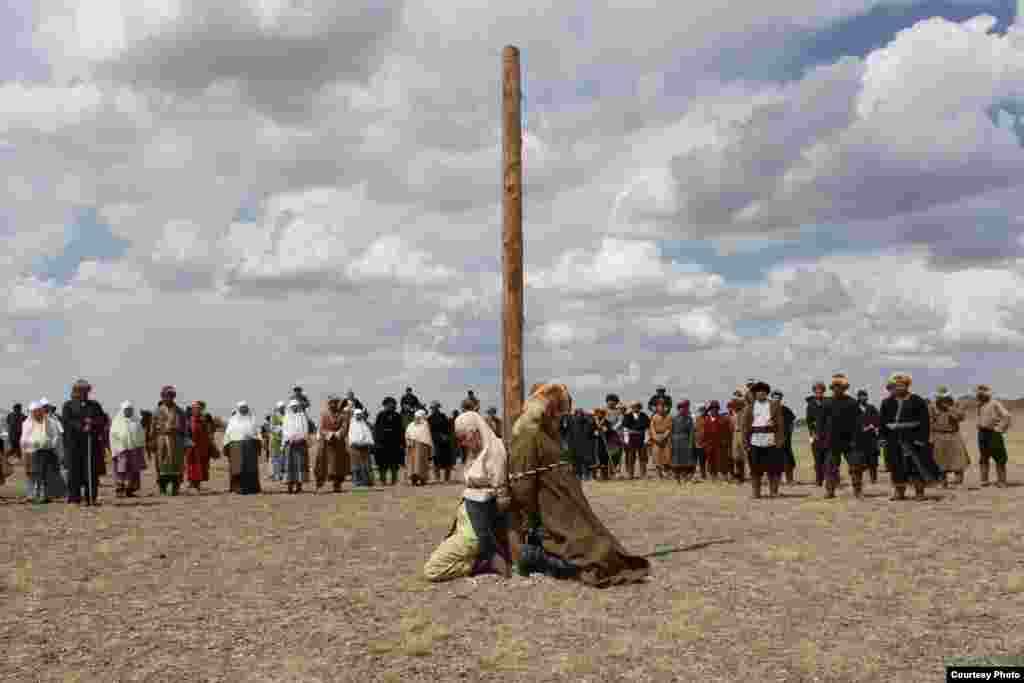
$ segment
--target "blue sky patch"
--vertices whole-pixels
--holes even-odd
[[[73,222],[66,229],[67,241],[63,250],[56,256],[44,257],[37,262],[33,270],[38,277],[45,280],[52,279],[61,284],[65,284],[73,278],[81,262],[86,260],[111,261],[121,258],[130,246],[130,242],[114,236],[107,225],[100,222],[97,210],[92,208],[76,210]]]

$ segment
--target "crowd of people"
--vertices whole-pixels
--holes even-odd
[[[752,379],[734,392],[723,413],[719,400],[707,401],[694,412],[688,399],[674,405],[664,386],[658,388],[647,404],[647,413],[639,400],[623,404],[615,393],[606,396],[606,405],[587,413],[581,407],[562,419],[560,429],[563,444],[580,480],[646,477],[651,460],[659,477],[673,476],[681,483],[706,479],[743,483],[749,476],[753,497],[760,498],[766,480],[769,497],[778,497],[782,483],[795,484],[796,460],[792,442],[798,415],[785,403],[783,392],[772,390],[769,384]],[[886,385],[888,394],[877,408],[863,389],[850,397],[850,382],[844,374],[833,375],[830,385],[817,381],[805,401],[804,419],[814,460],[815,484],[825,489],[825,498],[835,498],[842,461],[846,461],[855,497],[862,497],[866,474],[872,484],[877,482],[881,452],[892,479],[894,501],[904,499],[908,485],[912,485],[919,501],[930,483],[961,485],[970,460],[960,427],[968,415],[944,386],[929,401],[911,392],[912,376],[897,372]],[[979,467],[982,486],[989,484],[991,462],[996,464],[996,486],[1007,486],[1005,431],[1009,430],[1011,417],[986,384],[976,387]]]
[[[419,486],[434,480],[449,482],[456,463],[464,457],[454,438],[454,422],[460,411],[445,414],[438,400],[425,407],[409,387],[401,398],[386,397],[371,424],[364,406],[350,390],[344,398],[330,394],[316,417],[301,387],[294,387],[289,398],[278,402],[273,413],[260,420],[246,401],[239,402],[226,421],[211,415],[201,399],[182,408],[174,386],[164,386],[154,410],[138,410],[131,401],[122,403],[113,419],[92,396],[91,383],[78,379],[60,411],[45,398],[30,403],[27,415],[17,403],[7,417],[7,445],[0,443],[0,483],[13,472],[12,462],[23,462],[28,500],[46,504],[55,498],[89,506],[97,504],[101,480],[111,468],[117,497],[134,498],[140,489],[143,471],[152,467],[160,495],[178,496],[182,485],[198,492],[210,478],[210,461],[227,458],[231,493],[245,494],[261,492],[261,465],[266,464],[266,480],[283,483],[289,493],[301,493],[305,484],[314,484],[317,492],[330,483],[333,492],[340,492],[347,478],[355,488],[398,483],[400,469],[406,468],[408,484]],[[461,404],[462,411],[480,411],[480,403],[471,389]],[[495,408],[489,408],[484,419],[497,434],[503,430]],[[224,434],[219,447],[216,433]]]
[[[269,464],[268,478],[297,494],[307,482],[339,493],[348,477],[354,487],[374,486],[375,468],[381,485],[396,485],[403,466],[409,486],[421,486],[431,479],[448,483],[457,459],[462,459],[465,486],[447,537],[428,559],[423,574],[434,582],[482,573],[540,572],[602,586],[639,580],[650,572],[648,560],[629,554],[596,516],[583,492],[582,480],[645,477],[651,459],[660,477],[674,477],[680,484],[705,480],[751,482],[753,498],[761,498],[765,480],[770,498],[778,498],[783,481],[796,484],[793,438],[797,417],[768,383],[751,379],[735,391],[723,414],[718,401],[707,401],[693,413],[687,399],[675,404],[663,386],[648,401],[649,416],[638,401],[625,405],[613,394],[589,414],[573,407],[568,388],[560,384],[535,384],[509,437],[510,453],[502,439],[503,426],[493,407],[484,416],[472,390],[452,416],[444,414],[438,401],[425,408],[409,387],[400,400],[385,398],[372,423],[354,393],[327,396],[315,422],[301,386],[261,421],[246,402],[239,402],[226,423],[210,415],[201,400],[180,408],[174,386],[164,386],[154,411],[137,411],[131,402],[123,402],[112,420],[91,396],[91,385],[77,380],[60,412],[45,398],[31,403],[25,416],[17,405],[7,421],[9,443],[3,476],[10,456],[22,457],[31,498],[41,503],[62,495],[71,503],[97,504],[99,478],[106,475],[109,450],[118,496],[134,497],[140,488],[142,471],[152,462],[160,494],[177,495],[185,481],[197,492],[209,478],[210,459],[228,458],[231,492],[249,494],[261,492],[261,461]],[[962,432],[966,409],[942,386],[930,400],[911,392],[912,376],[899,372],[888,378],[887,395],[876,409],[865,390],[849,396],[850,382],[843,373],[815,384],[803,410],[817,485],[835,499],[842,461],[846,460],[854,497],[863,496],[865,474],[877,483],[880,453],[891,478],[894,500],[903,500],[910,485],[921,500],[928,485],[961,485],[970,462]],[[986,384],[975,389],[980,480],[988,486],[991,463],[995,462],[996,486],[1007,486],[1006,434],[1012,417]],[[223,430],[223,454],[212,436]]]

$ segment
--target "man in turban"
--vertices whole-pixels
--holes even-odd
[[[930,429],[930,416],[927,402],[919,396],[910,392],[912,377],[905,373],[895,373],[889,379],[890,396],[883,401],[880,408],[880,443],[885,449],[886,460],[894,488],[893,500],[904,500],[907,484],[912,483],[915,489],[915,500],[925,500],[925,482],[934,482],[940,478],[940,472],[929,451]]]
[[[534,537],[542,538],[543,553],[575,568],[575,577],[588,585],[602,586],[637,581],[649,575],[650,567],[646,559],[629,554],[595,514],[583,492],[581,484],[572,471],[560,464],[559,419],[572,410],[572,400],[567,388],[560,384],[534,385],[512,430],[510,466],[511,476],[511,493],[509,542],[513,560],[521,558],[519,540],[532,528]]]
[[[855,446],[859,431],[861,412],[856,400],[847,394],[850,384],[847,377],[841,373],[833,375],[830,387],[833,395],[826,403],[824,428],[828,445],[828,456],[826,474],[826,498],[835,498],[835,491],[838,486],[841,463],[846,459],[852,482],[854,497],[863,498],[863,471],[866,464],[866,458]]]
[[[68,477],[68,502],[77,504],[81,503],[83,488],[85,492],[87,506],[97,504],[99,480],[104,464],[104,455],[106,423],[105,414],[100,403],[89,398],[92,388],[89,382],[80,379],[72,386],[70,399],[62,406],[63,439]]]
[[[989,474],[990,460],[995,461],[997,478],[996,487],[1007,487],[1007,465],[1008,459],[1004,435],[1011,426],[1011,415],[998,400],[993,399],[992,390],[988,385],[981,384],[976,388],[978,441],[980,477],[982,486],[989,486]]]

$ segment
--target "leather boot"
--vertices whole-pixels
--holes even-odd
[[[769,498],[778,498],[780,489],[780,478],[777,476],[769,476]]]
[[[996,472],[997,480],[995,486],[1001,488],[1005,488],[1008,486],[1007,475],[1007,463],[996,463]]]
[[[863,472],[858,470],[851,473],[851,476],[853,492],[854,497],[858,499],[863,498]]]
[[[762,482],[761,477],[755,476],[751,478],[752,494],[752,498],[758,499],[761,498],[761,494]]]
[[[980,474],[980,478],[981,486],[989,486],[989,479],[990,463],[986,462],[982,463],[979,463]]]
[[[631,480],[635,478],[636,455],[628,455],[626,461],[626,471],[629,479]]]
[[[736,459],[735,464],[735,474],[737,479],[741,484],[745,479],[745,465],[744,461],[742,457]]]
[[[955,473],[955,477],[954,484],[961,487],[964,483],[964,478],[965,474],[962,470]]]
[[[836,497],[836,482],[828,478],[824,483],[826,491],[825,498],[828,499],[832,499]]]
[[[878,477],[878,466],[869,466],[869,473],[870,483],[874,484],[877,483]]]
[[[791,468],[787,468],[785,472],[785,480],[788,486],[794,484],[794,470]]]
[[[639,470],[640,478],[646,479],[646,474],[648,466],[648,458],[645,454],[639,457]]]
[[[451,469],[449,468],[444,470],[444,481],[447,483],[451,481]]]
[[[894,488],[894,495],[889,500],[896,501],[900,501],[905,500],[906,485],[896,485]]]
[[[925,484],[922,482],[914,482],[915,500],[921,501],[926,499],[925,494]]]

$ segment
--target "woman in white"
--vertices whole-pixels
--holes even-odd
[[[409,481],[413,486],[422,485],[427,482],[428,468],[428,463],[432,456],[433,442],[429,425],[427,421],[427,413],[423,410],[417,410],[414,414],[414,421],[407,426],[405,434],[407,461],[409,469]]]
[[[138,418],[135,416],[133,404],[129,401],[124,401],[110,426],[110,446],[112,454],[116,484],[116,497],[135,497],[135,493],[141,486],[141,471],[146,468],[145,457],[145,433]]]
[[[466,486],[462,496],[465,509],[479,542],[479,553],[475,570],[492,570],[506,576],[510,574],[510,564],[498,553],[497,534],[500,519],[497,499],[499,492],[506,487],[508,460],[504,445],[478,413],[467,410],[455,420],[455,435],[460,445],[466,452],[467,464],[464,474]]]
[[[292,399],[288,405],[288,409],[282,429],[284,456],[284,466],[283,479],[288,485],[288,493],[297,493],[301,492],[308,461],[308,445],[310,438],[308,418],[302,409],[301,403],[296,399]]]
[[[244,495],[260,493],[261,489],[259,481],[259,453],[262,442],[260,425],[246,401],[242,401],[237,404],[235,414],[231,416],[225,432],[224,443],[224,450],[229,459],[231,476],[231,491]]]
[[[37,401],[33,401],[29,408],[30,415],[23,424],[20,446],[24,457],[31,460],[32,472],[31,489],[30,494],[35,503],[50,503],[47,490],[47,479],[51,470],[56,470],[58,466],[58,451],[61,447],[61,434],[53,421],[48,418],[46,409]]]
[[[353,413],[353,418],[350,423],[347,440],[352,465],[353,487],[368,486],[373,486],[373,476],[370,461],[370,452],[374,445],[374,440],[372,430],[366,421],[366,412],[361,409],[356,409]]]

